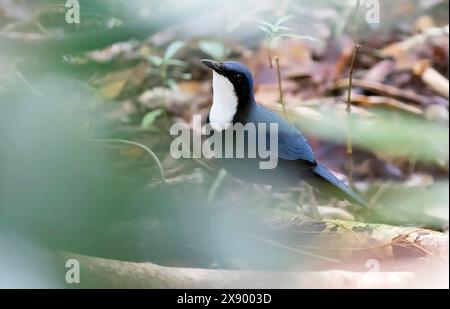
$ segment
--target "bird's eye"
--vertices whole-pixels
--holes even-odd
[[[235,76],[237,79],[241,79],[242,77],[242,75],[240,74],[236,74],[236,76]]]

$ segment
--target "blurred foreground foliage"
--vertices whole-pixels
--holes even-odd
[[[377,26],[359,25],[362,48],[356,71],[357,78],[365,78],[374,66],[381,70],[382,82],[414,88],[428,103],[415,105],[415,114],[396,109],[355,107],[350,124],[343,108],[341,93],[329,85],[348,73],[345,65],[351,40],[348,32],[351,9],[341,1],[247,1],[216,3],[209,1],[80,1],[82,24],[72,26],[64,21],[63,1],[13,1],[0,0],[0,194],[0,246],[11,249],[0,255],[0,270],[12,259],[17,262],[5,278],[13,278],[16,270],[42,254],[36,244],[83,254],[132,261],[150,261],[164,265],[241,269],[277,269],[308,268],[310,261],[274,246],[255,240],[254,236],[271,238],[264,222],[277,218],[308,217],[317,202],[322,217],[422,227],[445,231],[448,227],[448,172],[449,150],[448,99],[433,92],[407,69],[379,64],[384,61],[376,51],[413,34],[406,31],[420,16],[429,16],[436,27],[449,20],[441,8],[447,4],[411,8],[403,1],[383,2],[383,23]],[[287,105],[291,120],[308,135],[319,158],[341,174],[346,174],[344,145],[349,127],[355,149],[355,186],[369,200],[375,200],[371,210],[360,210],[296,187],[282,192],[269,192],[265,188],[245,185],[204,160],[173,160],[168,152],[171,140],[167,129],[175,120],[190,123],[193,114],[205,115],[211,102],[209,78],[198,66],[199,58],[208,57],[219,60],[238,59],[249,64],[255,74],[257,96],[276,110],[278,92],[273,72],[267,66],[267,52],[259,22],[277,19],[293,14],[286,23],[296,36],[313,36],[328,44],[323,46],[294,39],[274,44],[272,53],[281,57]],[[430,51],[421,47],[411,52],[413,57],[426,57],[448,80],[448,46],[437,40]],[[130,140],[143,144],[155,153],[166,174],[166,182],[162,184],[155,160],[139,147],[103,141],[118,139]],[[439,116],[426,117],[429,105],[437,107]],[[17,286],[31,281],[25,270],[23,280],[17,279]],[[370,96],[370,92],[355,88],[356,93]],[[306,247],[311,237],[301,235]],[[16,249],[4,244],[17,243]],[[45,279],[34,282],[41,287]],[[20,254],[31,258],[17,259]]]

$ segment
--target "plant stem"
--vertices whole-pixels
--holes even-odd
[[[309,197],[309,208],[310,212],[309,214],[313,219],[320,220],[323,218],[318,210],[318,204],[314,194],[314,190],[313,187],[307,184],[306,183],[306,187]]]
[[[353,78],[354,66],[357,55],[358,47],[358,32],[360,0],[356,0],[355,16],[354,14],[355,25],[354,44],[353,52],[350,64],[348,93],[346,110],[348,118],[347,143],[347,147],[346,152],[348,160],[347,164],[348,174],[349,183],[350,187],[353,187],[353,151],[351,131],[351,113],[352,109],[351,108],[352,94]]]
[[[211,187],[208,193],[207,199],[208,203],[214,202],[213,201],[214,199],[217,193],[217,192],[225,179],[227,175],[227,172],[223,169],[221,169],[218,174]]]
[[[284,100],[282,84],[281,72],[280,67],[279,58],[278,56],[273,59],[275,59],[277,75],[279,92],[279,97],[280,103],[282,106],[283,113],[286,119],[289,121],[289,118],[285,107]]]
[[[149,154],[153,161],[156,165],[158,169],[159,173],[160,181],[163,183],[167,182],[166,181],[165,177],[165,173],[161,162],[155,153],[148,147],[144,145],[137,142],[121,139],[103,139],[91,138],[87,138],[87,140],[92,142],[99,143],[118,143],[125,144],[140,148]]]
[[[271,70],[273,67],[273,58],[272,51],[273,39],[272,35],[269,35],[267,39],[267,46],[268,56],[269,66]]]
[[[268,56],[269,66],[271,70],[273,68],[273,64],[272,57],[271,49],[269,46],[268,51]]]

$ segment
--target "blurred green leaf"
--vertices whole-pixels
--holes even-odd
[[[260,29],[265,32],[265,33],[270,34],[270,29],[268,29],[268,28],[263,26],[259,26],[259,30]]]
[[[188,66],[187,65],[187,63],[183,61],[175,59],[171,59],[167,60],[166,64],[169,65],[184,67]]]
[[[277,27],[278,30],[290,31],[293,29],[289,27],[280,26]]]
[[[192,74],[190,73],[183,73],[181,76],[181,78],[185,80],[189,80],[192,79]]]
[[[184,42],[180,41],[173,41],[167,48],[164,57],[164,59],[168,60],[172,58],[185,44]]]
[[[167,83],[170,89],[175,90],[173,91],[177,91],[178,89],[178,85],[176,81],[177,80],[175,80],[171,78],[169,79],[168,79]]]
[[[270,29],[274,27],[274,25],[268,22],[262,20],[258,20],[259,23],[267,27],[267,29]]]
[[[141,123],[141,127],[143,128],[147,128],[152,125],[155,121],[163,112],[163,110],[161,109],[157,109],[147,113],[143,118]]]
[[[315,42],[322,42],[322,41],[316,38],[309,36],[305,36],[288,33],[284,33],[286,34],[280,34],[280,36],[284,37],[288,37],[295,38],[303,40],[307,40]]]
[[[219,42],[213,41],[200,41],[199,44],[199,49],[203,52],[211,57],[216,60],[219,60],[224,59],[229,52],[225,45]],[[261,28],[263,28],[262,25]]]
[[[344,111],[328,107],[326,108],[322,107],[320,111],[320,118],[303,117],[297,114],[292,115],[294,121],[306,133],[326,139],[345,144],[348,128],[351,128],[352,140],[355,146],[374,152],[384,153],[389,155],[433,163],[440,162],[448,162],[449,156],[449,127],[429,122],[423,119],[413,117],[400,114],[392,115],[386,112],[380,112],[373,117],[352,114],[350,120]]]
[[[148,56],[147,59],[152,63],[157,66],[158,66],[162,65],[163,61],[164,60],[160,57],[155,55],[150,55],[152,56]]]
[[[282,17],[275,22],[275,25],[278,26],[279,26],[293,17],[292,15],[289,15]]]

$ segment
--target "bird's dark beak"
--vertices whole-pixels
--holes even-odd
[[[213,70],[219,74],[223,75],[224,73],[224,67],[222,63],[206,59],[202,59],[200,62],[207,67]]]

